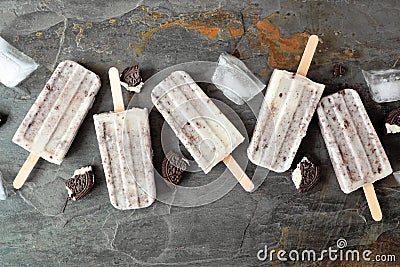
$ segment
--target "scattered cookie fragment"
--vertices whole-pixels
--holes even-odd
[[[5,123],[7,119],[7,117],[3,114],[0,113],[0,125],[1,127],[4,123],[5,125]]]
[[[71,200],[75,201],[80,199],[84,197],[92,188],[94,184],[94,175],[91,166],[87,166],[74,171],[74,174],[71,178],[67,179],[65,183],[67,191],[68,191],[68,196],[65,204],[62,211],[63,213],[69,200]]]
[[[387,134],[391,134],[400,133],[400,107],[397,108],[389,112],[386,118],[385,125],[385,129]]]
[[[342,77],[347,71],[347,70],[344,66],[340,65],[335,65],[333,68],[333,76],[336,77]]]
[[[164,159],[162,163],[162,174],[164,178],[165,179],[171,183],[177,185],[180,181],[182,177],[182,173],[189,167],[189,161],[186,159],[180,156],[172,151],[171,151],[169,152],[168,152]]]
[[[310,190],[318,181],[320,177],[320,170],[319,166],[315,165],[307,156],[304,156],[302,160],[298,163],[297,167],[292,173],[292,179],[299,193],[300,192],[305,192]]]
[[[131,91],[139,93],[144,83],[142,78],[140,74],[139,66],[140,65],[136,64],[135,65],[131,67],[127,67],[122,73],[120,76],[121,85],[125,87],[128,91]]]

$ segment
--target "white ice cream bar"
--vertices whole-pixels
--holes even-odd
[[[244,137],[240,133],[211,100],[185,71],[175,71],[156,86],[151,93],[152,101],[180,140],[206,174],[218,163],[228,156],[238,145],[244,141]]]
[[[344,193],[349,193],[367,184],[372,183],[389,175],[393,172],[386,154],[365,109],[357,92],[351,89],[346,89],[334,94],[323,98],[317,108],[321,131],[326,145],[339,183],[341,188]]]
[[[24,119],[13,137],[13,142],[17,144],[30,152],[39,156],[52,163],[61,164],[78,130],[88,111],[91,107],[101,84],[99,77],[94,73],[88,70],[75,62],[67,60],[60,63],[43,89]]]
[[[275,69],[270,79],[265,98],[259,113],[252,139],[247,152],[250,160],[255,164],[276,172],[283,172],[289,169],[291,165],[303,138],[306,134],[308,126],[323,92],[325,85],[316,83],[301,75],[282,70]]]
[[[153,169],[151,143],[147,109],[134,108],[126,111],[115,113],[113,112],[94,115],[94,120],[97,137],[108,189],[110,201],[115,208],[123,210],[130,209],[137,209],[150,206],[155,201],[156,192]]]

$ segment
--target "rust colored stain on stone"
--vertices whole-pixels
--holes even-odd
[[[270,69],[264,68],[260,71],[259,75],[263,78],[265,78],[269,75],[273,73],[272,72]]]
[[[172,26],[180,26],[188,29],[197,31],[198,32],[204,36],[211,39],[215,39],[220,31],[221,29],[220,27],[216,26],[207,26],[205,22],[199,21],[186,22],[185,20],[176,20],[171,22],[167,22],[163,24],[159,27],[159,29],[163,29],[168,28]]]
[[[288,38],[282,38],[280,29],[269,20],[273,17],[278,16],[278,14],[274,14],[264,19],[262,19],[253,23],[257,27],[256,40],[249,43],[267,54],[269,61],[269,65],[274,68],[289,69],[297,66],[300,60],[307,41],[310,34],[306,32],[296,33]]]
[[[214,11],[209,12],[195,13],[187,15],[180,15],[178,19],[168,20],[158,24],[163,17],[160,13],[146,9],[149,14],[148,17],[154,19],[149,24],[154,24],[158,26],[142,33],[139,36],[142,42],[135,45],[135,50],[140,53],[145,49],[147,43],[153,35],[155,33],[161,30],[175,26],[183,27],[189,30],[193,30],[198,32],[202,35],[209,39],[236,37],[242,36],[244,33],[243,25],[239,19],[238,16],[233,13],[219,9]]]

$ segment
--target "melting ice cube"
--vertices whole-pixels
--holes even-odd
[[[33,71],[37,69],[38,65],[29,57],[12,46],[8,43],[0,36],[0,82],[8,87],[14,87],[18,85],[22,81],[28,77]]]
[[[386,102],[391,102],[400,100],[400,70],[392,69],[386,70],[378,70],[366,71],[362,70],[362,72],[369,88],[373,100],[379,103]]]
[[[396,171],[398,172],[394,172],[393,174],[395,178],[395,179],[400,185],[400,171]]]
[[[216,87],[223,92],[226,97],[238,105],[242,105],[246,101],[250,100],[262,90],[265,86],[247,67],[242,61],[237,58],[226,53],[222,53],[219,58],[217,67],[213,75],[212,80]]]

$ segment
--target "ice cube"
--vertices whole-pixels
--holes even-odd
[[[0,173],[0,200],[5,200],[7,195],[5,189],[3,185],[3,179],[1,171]]]
[[[400,184],[400,171],[396,171],[398,172],[394,172],[393,174],[396,181]]]
[[[8,43],[0,36],[0,82],[8,87],[14,87],[18,85],[22,81],[28,77],[33,71],[37,69],[38,65],[34,61],[34,60],[23,53]]]
[[[217,67],[213,75],[212,80],[216,87],[223,92],[225,96],[236,104],[241,105],[250,100],[262,90],[265,88],[265,84],[260,81],[247,67],[242,61],[235,57],[226,53],[222,53],[219,58]]]
[[[366,71],[362,70],[362,72],[369,88],[373,100],[379,103],[386,102],[391,102],[400,100],[400,70],[394,69],[389,69],[387,70],[376,70]]]

